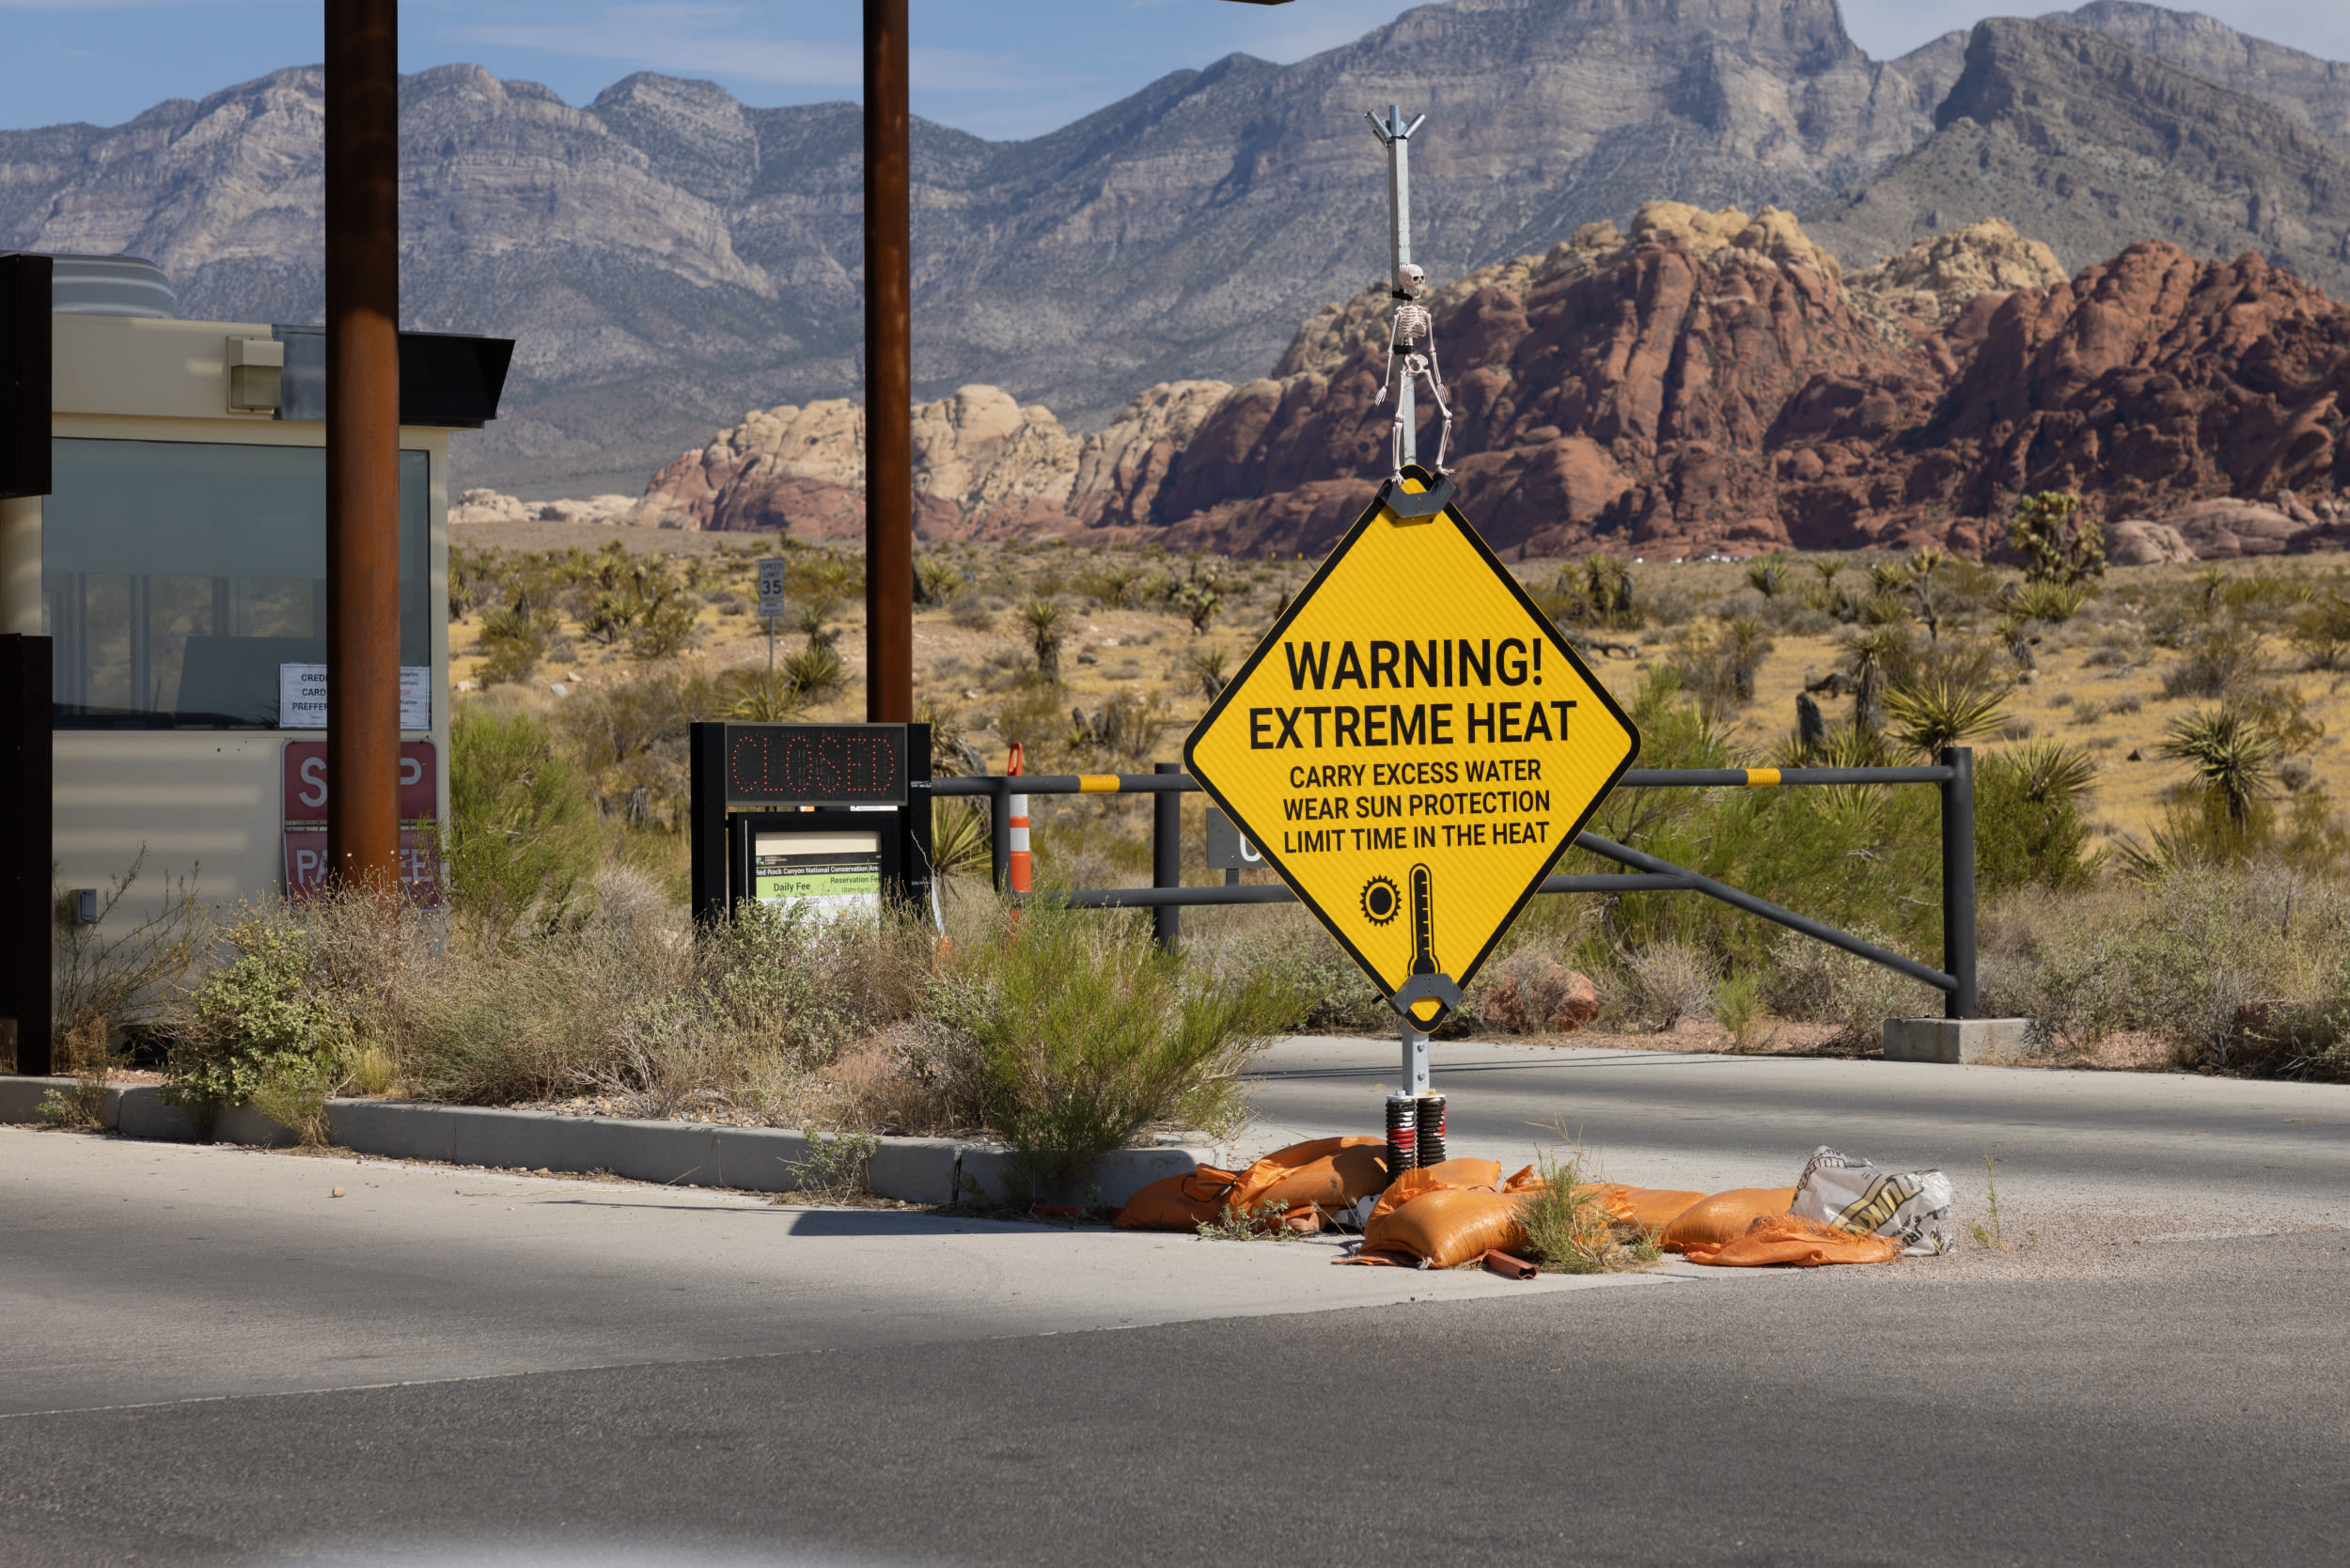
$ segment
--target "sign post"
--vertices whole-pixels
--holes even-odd
[[[761,558],[758,565],[758,613],[765,623],[768,646],[768,672],[772,679],[775,667],[776,621],[784,615],[787,580],[786,559],[781,557]]]
[[[1394,280],[1401,278],[1402,266],[1412,261],[1410,217],[1410,139],[1426,120],[1425,113],[1406,122],[1400,107],[1392,104],[1385,120],[1368,110],[1365,116],[1387,153],[1390,209],[1390,299],[1407,302],[1411,296],[1394,290]],[[1402,377],[1396,390],[1398,427],[1402,434],[1401,462],[1416,462],[1415,379],[1408,374]]]
[[[1639,738],[1627,716],[1453,504],[1453,483],[1414,464],[1386,485],[1203,717],[1184,746],[1185,766],[1237,828],[1357,963],[1400,1013],[1407,1093],[1428,1093],[1428,1030],[1442,1019],[1601,800],[1637,757]]]

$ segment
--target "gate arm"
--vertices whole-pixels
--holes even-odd
[[[1944,992],[1956,992],[1959,983],[1952,976],[1735,888],[1585,831],[1577,836],[1576,846],[1645,873],[1671,875],[1679,885],[1912,978]]]

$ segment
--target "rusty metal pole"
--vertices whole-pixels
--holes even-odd
[[[324,200],[327,393],[327,478],[328,847],[330,874],[348,883],[384,887],[398,886],[400,836],[398,807],[400,680],[398,267],[398,119],[397,0],[329,0],[325,7]]]
[[[911,225],[907,0],[865,0],[864,77],[867,499],[868,721],[901,723],[913,720],[912,620],[913,466],[911,421]]]

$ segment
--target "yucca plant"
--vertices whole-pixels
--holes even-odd
[[[916,567],[915,588],[917,603],[927,605],[945,605],[965,582],[964,572],[950,563],[934,557],[918,562]]]
[[[1186,669],[1197,678],[1203,697],[1211,700],[1220,696],[1228,682],[1226,651],[1221,648],[1210,646],[1194,651],[1186,660]]]
[[[839,653],[830,644],[811,644],[784,660],[780,672],[793,697],[805,704],[843,688],[846,682],[846,670]]]
[[[1786,575],[1784,567],[1775,558],[1749,563],[1746,572],[1747,581],[1766,599],[1776,599],[1786,588]]]
[[[2277,762],[2276,745],[2248,713],[2232,704],[2173,718],[2158,749],[2162,756],[2186,763],[2195,773],[2207,796],[2223,810],[2231,826],[2239,834],[2248,831],[2257,806],[2266,798]]]
[[[1065,618],[1065,609],[1056,598],[1047,597],[1031,600],[1021,607],[1020,616],[1027,629],[1039,673],[1046,682],[1056,684],[1059,682],[1059,656],[1065,636],[1062,623]]]
[[[796,688],[791,678],[788,665],[786,670],[772,674],[765,672],[738,672],[738,689],[728,708],[728,717],[744,722],[790,722],[804,713],[808,704],[807,694]]]
[[[2083,859],[2089,833],[2080,814],[2080,800],[2096,776],[2097,766],[2085,750],[2047,742],[2028,742],[1986,756],[1977,774],[1975,792],[1977,864],[1981,888],[1988,895],[2033,883],[2059,889],[2076,889],[2088,886],[2094,862]]]
[[[992,874],[991,828],[984,805],[968,797],[946,797],[933,805],[932,863],[934,875],[944,878],[981,878]]]
[[[1931,759],[1943,748],[1995,732],[2008,718],[2005,690],[1962,675],[1936,671],[1919,674],[1895,683],[1886,694],[1884,704],[1889,721],[1892,739]]]
[[[1855,725],[1872,730],[1883,728],[1882,701],[1889,669],[1904,665],[1911,653],[1908,636],[1897,624],[1873,624],[1867,630],[1852,635],[1846,644],[1846,659],[1855,685]]]
[[[2010,585],[2004,597],[2016,614],[2023,618],[2060,624],[2079,612],[2089,593],[2083,585],[2043,578]]]

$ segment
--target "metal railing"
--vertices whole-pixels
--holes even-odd
[[[1713,879],[1584,830],[1574,846],[1630,869],[1625,874],[1550,875],[1538,889],[1543,894],[1616,894],[1638,891],[1690,891],[1703,895],[1927,984],[1944,993],[1947,1017],[1971,1017],[1977,1010],[1973,769],[1971,747],[1948,747],[1934,765],[1867,768],[1715,769],[1631,769],[1617,783],[1622,789],[1935,784],[1940,795],[1944,964],[1940,970]],[[1152,794],[1152,886],[1146,888],[1084,889],[1065,895],[1076,908],[1152,908],[1157,940],[1170,947],[1179,935],[1181,907],[1294,902],[1289,886],[1182,886],[1180,794],[1200,787],[1174,762],[1160,762],[1153,773],[935,778],[927,785],[933,796],[987,796],[991,803],[994,883],[999,894],[1009,887],[1010,805],[1011,794]]]

